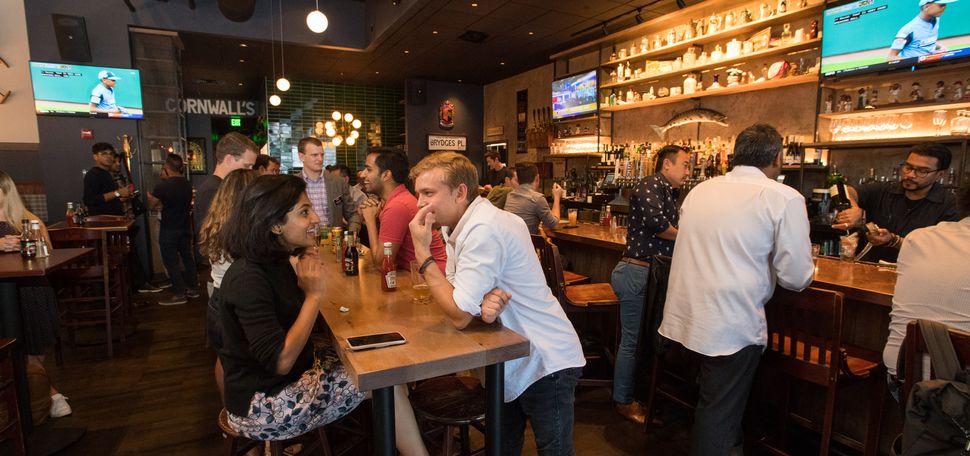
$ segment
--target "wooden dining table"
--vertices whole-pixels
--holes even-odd
[[[366,254],[361,255],[359,276],[347,276],[333,254],[324,249],[320,254],[326,274],[327,299],[320,304],[320,312],[333,334],[335,349],[351,378],[361,391],[372,391],[374,411],[375,453],[382,455],[395,455],[393,386],[485,366],[486,410],[486,455],[499,455],[501,412],[504,394],[504,362],[530,355],[530,345],[528,339],[497,323],[489,325],[477,320],[463,330],[456,329],[438,306],[428,298],[423,302],[416,300],[409,271],[397,270],[397,291],[387,292],[381,290],[381,277]],[[405,344],[362,351],[351,351],[347,339],[352,337],[398,331],[406,340]]]
[[[17,279],[33,277],[43,277],[92,253],[95,249],[87,248],[73,248],[69,249],[54,249],[48,257],[25,259],[16,253],[0,253],[0,338],[15,338],[22,341],[24,332],[20,309]],[[26,434],[33,430],[33,423],[31,419],[30,398],[26,377],[25,358],[22,345],[17,343],[14,367],[22,425]]]

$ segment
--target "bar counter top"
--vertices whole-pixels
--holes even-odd
[[[820,257],[816,263],[815,277],[812,286],[839,291],[845,294],[846,298],[891,307],[896,278],[895,270],[882,267],[872,263],[854,262],[856,263],[843,262],[836,258]],[[570,248],[559,247],[568,256],[570,251],[585,246],[600,249],[608,249],[614,255],[623,251],[626,239],[626,229],[621,227],[614,230],[591,223],[580,223],[574,228],[546,229],[546,234],[558,244],[561,240],[565,244],[570,244]],[[577,273],[598,275],[591,271],[576,270]],[[601,256],[608,253],[600,251]]]

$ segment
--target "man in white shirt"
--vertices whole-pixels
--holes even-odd
[[[905,336],[907,323],[919,319],[934,320],[955,328],[970,331],[970,268],[967,263],[970,258],[970,182],[965,182],[958,192],[958,207],[962,220],[955,222],[941,222],[934,226],[913,230],[904,240],[897,262],[897,279],[894,293],[889,334],[883,354],[894,396],[898,396],[898,385],[895,379],[900,346]],[[906,398],[897,398],[904,402]]]
[[[706,181],[693,189],[683,203],[660,334],[698,354],[701,359],[699,378],[700,392],[692,433],[691,456],[726,456],[741,444],[741,421],[755,371],[767,342],[764,305],[771,298],[776,284],[798,292],[810,284],[814,272],[805,199],[798,191],[775,180],[781,172],[782,137],[773,127],[758,123],[738,134],[734,151],[734,169],[724,176]]]
[[[547,286],[526,225],[519,217],[496,208],[484,198],[477,196],[478,174],[470,159],[452,152],[442,152],[424,157],[409,173],[415,184],[419,210],[409,225],[417,259],[425,276],[434,300],[457,328],[463,329],[476,317],[490,324],[502,314],[502,325],[530,339],[530,356],[505,363],[505,380],[503,416],[501,427],[502,455],[513,456],[521,453],[526,422],[531,421],[539,455],[573,455],[572,432],[575,387],[585,361],[577,335],[559,303]],[[445,275],[436,267],[429,248],[433,227],[441,226],[448,256]]]

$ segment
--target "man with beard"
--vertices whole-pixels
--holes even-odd
[[[848,189],[852,207],[839,213],[833,228],[846,229],[863,226],[870,221],[879,226],[879,231],[868,234],[868,240],[874,247],[862,260],[876,262],[880,260],[895,262],[904,239],[912,230],[935,225],[942,221],[959,221],[955,198],[936,181],[946,178],[951,161],[951,152],[947,147],[931,142],[917,145],[912,148],[905,162],[900,165],[900,182],[874,183],[863,186],[857,190],[852,188]]]

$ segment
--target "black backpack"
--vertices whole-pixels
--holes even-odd
[[[902,441],[902,455],[907,456],[966,456],[970,454],[970,372],[961,368],[946,325],[928,320],[919,320],[920,329],[929,352],[936,379],[918,382],[914,385],[906,404]]]

